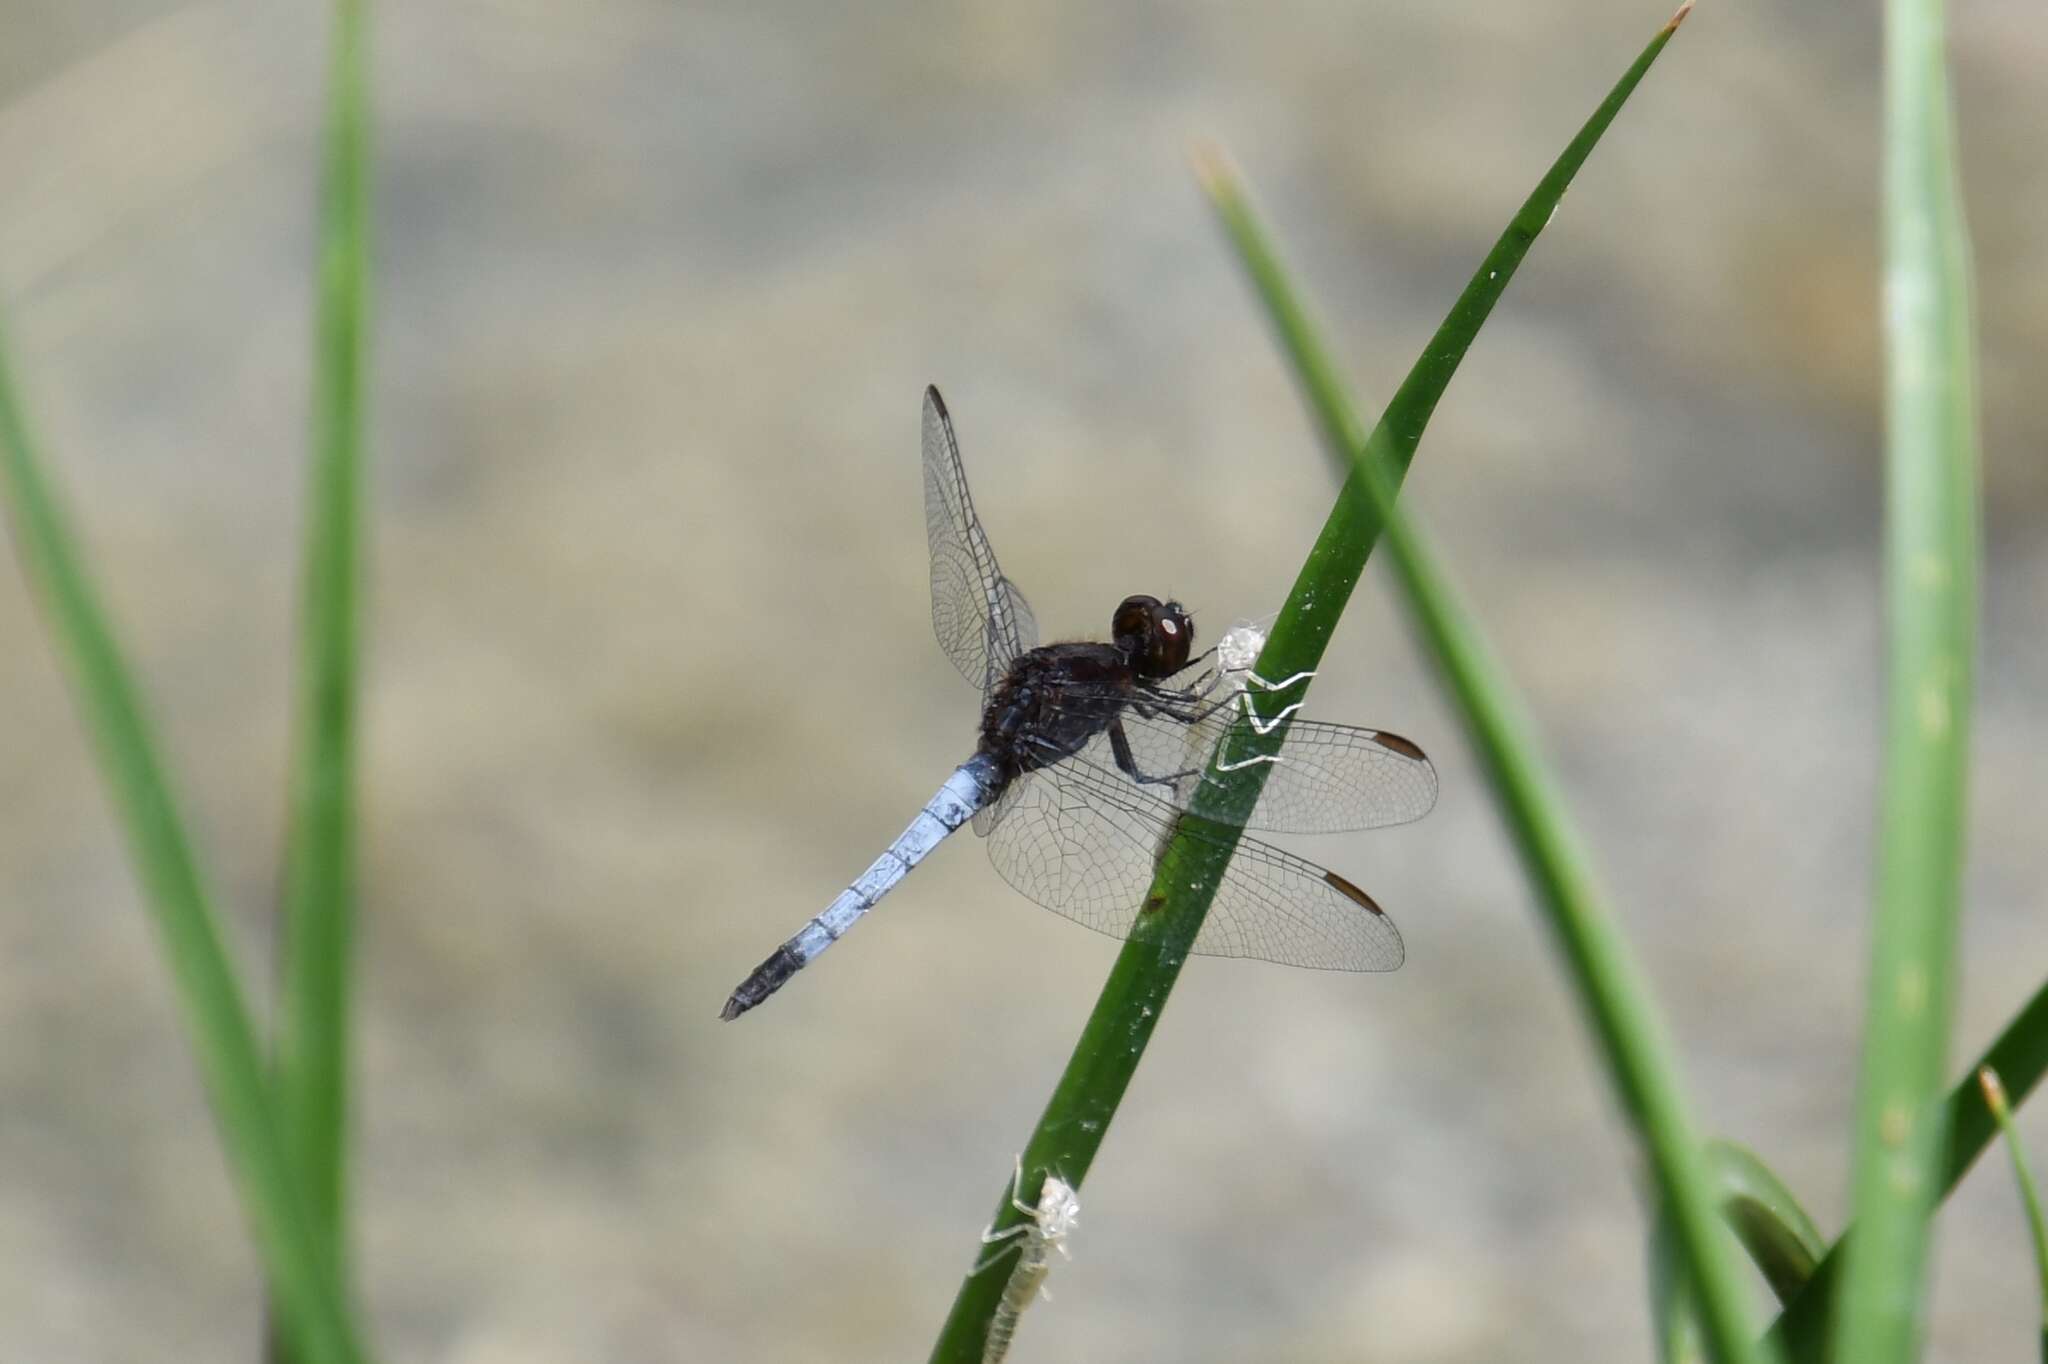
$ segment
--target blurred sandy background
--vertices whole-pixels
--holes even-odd
[[[1276,353],[1185,169],[1192,137],[1220,138],[1245,166],[1372,404],[1384,400],[1509,212],[1666,13],[1658,4],[845,7],[494,3],[377,6],[375,508],[360,1051],[360,1263],[376,1338],[393,1361],[921,1360],[1115,949],[1009,892],[968,835],[941,850],[846,946],[738,1026],[715,1021],[727,989],[892,837],[971,743],[975,704],[930,637],[916,455],[919,389],[945,387],[984,519],[1050,637],[1097,632],[1124,593],[1174,591],[1218,625],[1278,605],[1333,485]],[[1694,16],[1584,173],[1446,398],[1410,484],[1527,691],[1681,1043],[1702,1117],[1773,1160],[1833,1232],[1843,1207],[1874,794],[1878,557],[1874,6],[1709,3]],[[1437,757],[1445,796],[1415,829],[1295,844],[1370,887],[1404,928],[1409,964],[1383,979],[1195,961],[1087,1186],[1075,1260],[1023,1326],[1019,1361],[1648,1360],[1634,1161],[1472,764],[1374,569],[1337,638],[1310,710],[1409,733]],[[18,374],[149,688],[247,965],[266,963],[279,828],[308,383],[311,217],[325,27],[319,5],[11,2],[0,52],[0,281]],[[253,1360],[260,1316],[252,1260],[145,916],[39,622],[12,571],[0,596],[0,1359],[36,1361]],[[1972,899],[1957,1058],[1974,1053],[2045,972],[2042,807],[2048,308],[2048,27],[2035,0],[1962,0],[1954,35],[1983,310],[1989,551]],[[2003,1159],[1983,1165],[1943,1216],[1933,1359],[2012,1360],[2032,1349],[2031,1267]]]

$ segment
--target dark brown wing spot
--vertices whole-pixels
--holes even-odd
[[[1411,741],[1401,736],[1384,732],[1376,732],[1373,736],[1373,741],[1395,753],[1418,762],[1428,761],[1422,749]]]
[[[1335,873],[1326,870],[1322,873],[1324,880],[1339,893],[1377,916],[1385,917],[1384,912],[1364,891]]]

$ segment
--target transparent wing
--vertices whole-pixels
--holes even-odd
[[[1270,764],[1261,796],[1242,826],[1250,829],[1307,834],[1357,831],[1398,825],[1420,819],[1432,809],[1438,795],[1437,773],[1419,746],[1397,734],[1348,725],[1290,718],[1277,762]],[[1127,707],[1120,718],[1138,770],[1148,777],[1172,777],[1171,782],[1146,784],[1144,789],[1185,810],[1203,783],[1220,779],[1212,755],[1226,765],[1249,759],[1248,728],[1236,725],[1243,713],[1234,706],[1222,706],[1191,725],[1164,713],[1148,715]],[[1117,770],[1107,735],[1094,739],[1083,755],[1097,766]],[[1252,700],[1261,715],[1274,716],[1285,702],[1253,693]]]
[[[1090,929],[1121,939],[1129,936],[1154,875],[1155,861],[1179,814],[1171,805],[1146,795],[1121,776],[1075,761],[1039,771],[1014,791],[1015,798],[988,839],[994,866],[1012,888]],[[1317,969],[1386,972],[1403,960],[1402,938],[1391,920],[1358,888],[1316,865],[1250,838],[1240,839],[1192,950],[1201,955],[1252,958]]]
[[[1024,773],[1013,779],[996,800],[983,805],[973,818],[973,828],[978,836],[986,837],[992,834],[997,827],[1022,800],[1025,792],[1032,780],[1032,774]]]
[[[964,677],[986,695],[1012,661],[1037,643],[1037,625],[1027,602],[1000,570],[973,508],[949,415],[937,388],[927,387],[923,406],[922,453],[934,629],[942,648]]]

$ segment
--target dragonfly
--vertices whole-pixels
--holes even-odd
[[[730,1022],[763,1002],[847,932],[944,839],[972,820],[1002,878],[1027,897],[1098,932],[1124,939],[1135,929],[1167,841],[1173,836],[1218,843],[1229,835],[1204,829],[1211,801],[1183,820],[1203,789],[1250,762],[1271,765],[1257,801],[1229,821],[1255,831],[1313,834],[1382,828],[1420,819],[1437,801],[1437,774],[1418,744],[1387,731],[1296,718],[1284,696],[1309,674],[1270,683],[1250,671],[1255,651],[1239,631],[1220,642],[1236,648],[1193,655],[1193,619],[1179,602],[1134,594],[1117,605],[1107,641],[1039,644],[1035,617],[1023,594],[1001,570],[973,507],[951,418],[936,387],[923,395],[922,460],[934,630],[944,653],[983,699],[977,746],[900,835],[866,871],[757,967],[732,993],[720,1015]],[[1367,893],[1340,875],[1259,840],[1239,835],[1191,951],[1338,971],[1390,971],[1404,960],[1403,940],[1390,917]],[[1278,750],[1249,738],[1281,731]]]

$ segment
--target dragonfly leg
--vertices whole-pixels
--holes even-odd
[[[1205,693],[1155,693],[1149,698],[1130,701],[1131,710],[1146,718],[1164,715],[1181,723],[1195,725],[1234,705],[1240,692],[1234,688],[1229,696],[1208,702]]]
[[[980,1259],[970,1271],[969,1278],[979,1276],[1005,1257],[1022,1246],[1022,1239],[1032,1228],[1028,1222],[999,1232],[984,1231],[982,1241],[986,1244],[1004,1243]]]
[[[1271,692],[1282,690],[1311,679],[1316,675],[1316,670],[1305,670],[1277,682],[1269,682],[1255,672],[1247,672],[1245,676],[1248,683],[1259,690]]]
[[[1023,1202],[1021,1195],[1022,1171],[1020,1152],[1013,1159],[1013,1178],[1010,1197],[1011,1206],[1028,1217],[1036,1217],[1036,1206]]]
[[[1138,766],[1120,719],[1112,720],[1107,730],[1114,760],[1119,769],[1141,785],[1158,784],[1173,784],[1189,776],[1197,775],[1200,769],[1187,769],[1173,774],[1155,775],[1144,773]]]
[[[1248,767],[1263,764],[1280,764],[1283,760],[1279,754],[1256,754],[1241,760],[1233,762],[1224,761],[1219,753],[1214,769],[1220,773],[1233,772]]]
[[[1261,736],[1268,735],[1299,710],[1304,703],[1298,701],[1285,706],[1276,714],[1268,718],[1260,716],[1255,709],[1250,692],[1241,692],[1238,697],[1243,701],[1244,713],[1251,728]]]
[[[1012,1207],[1030,1219],[999,1231],[991,1227],[984,1229],[980,1239],[987,1245],[1010,1242],[993,1251],[981,1260],[970,1273],[970,1278],[979,1275],[1021,1243],[1015,1240],[1028,1234],[1034,1227],[1038,1214],[1037,1208],[1024,1202],[1021,1197],[1022,1168],[1020,1152],[1015,1158],[1009,1201]]]
[[[1252,691],[1271,692],[1282,690],[1315,675],[1311,672],[1298,674],[1280,683],[1270,684],[1256,674],[1243,674],[1245,680],[1232,685],[1221,698],[1209,699],[1211,688],[1176,691],[1155,691],[1145,698],[1131,703],[1133,709],[1148,717],[1161,714],[1186,724],[1199,724],[1226,710],[1241,706],[1256,726],[1261,719],[1251,708],[1249,698]],[[1289,716],[1304,703],[1296,702],[1284,712]],[[1259,732],[1270,732],[1270,723]]]
[[[1302,708],[1305,702],[1297,701],[1287,705],[1272,717],[1260,717],[1253,702],[1254,691],[1270,694],[1286,689],[1312,678],[1316,673],[1312,670],[1297,673],[1279,682],[1269,682],[1255,672],[1244,673],[1245,683],[1235,690],[1229,701],[1241,701],[1243,712],[1252,729],[1261,736],[1269,735],[1285,721]]]

